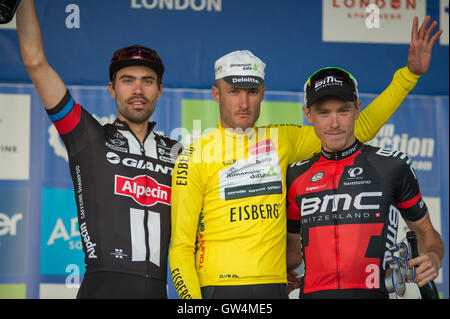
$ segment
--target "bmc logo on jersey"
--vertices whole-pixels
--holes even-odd
[[[160,184],[151,177],[144,175],[137,176],[133,178],[123,177],[125,176],[115,175],[115,194],[118,195],[127,196],[132,198],[139,204],[143,206],[152,206],[158,203],[162,203],[170,206],[171,194],[171,188],[167,186]]]
[[[308,215],[313,214],[318,211],[322,213],[341,211],[345,211],[350,209],[351,205],[355,208],[359,210],[366,209],[378,209],[381,207],[376,203],[368,203],[369,199],[368,198],[378,197],[382,197],[382,192],[363,192],[353,197],[348,194],[344,194],[326,195],[322,198],[318,197],[310,198],[303,198],[301,205],[301,213],[302,217]],[[375,202],[379,201],[377,199]]]

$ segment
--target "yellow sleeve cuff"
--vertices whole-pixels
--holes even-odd
[[[418,81],[418,80],[421,76],[415,74],[411,72],[407,66],[404,67],[396,71],[394,75],[394,80],[404,88],[405,90],[410,91],[414,88]]]

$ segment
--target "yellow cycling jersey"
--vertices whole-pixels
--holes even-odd
[[[254,127],[243,132],[223,128],[219,123],[218,127],[195,142],[178,156],[172,179],[172,237],[169,260],[174,286],[180,298],[201,298],[200,287],[211,286],[286,283],[286,188],[285,179],[288,164],[309,158],[321,149],[321,143],[312,126],[276,125],[265,127]],[[419,79],[405,67],[397,71],[392,82],[360,115],[355,125],[355,135],[362,142],[369,141],[390,117]]]

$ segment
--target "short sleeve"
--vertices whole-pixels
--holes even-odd
[[[417,177],[410,160],[407,156],[406,161],[402,161],[402,164],[399,170],[399,174],[397,180],[398,181],[395,194],[395,200],[403,218],[409,221],[416,221],[425,216],[427,209],[425,202],[423,201]]]

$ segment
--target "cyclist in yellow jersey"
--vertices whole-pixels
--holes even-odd
[[[234,51],[217,60],[215,64],[216,85],[212,89],[213,97],[219,104],[220,120],[216,129],[196,141],[178,157],[172,179],[172,237],[169,260],[174,286],[180,298],[287,298],[286,280],[286,191],[285,178],[288,164],[308,158],[322,148],[312,126],[279,125],[258,128],[254,125],[259,116],[260,105],[264,97],[264,63],[249,51]],[[422,72],[420,66],[431,57],[431,52],[415,49],[415,44],[412,40],[408,58],[408,66],[397,71],[391,83],[360,115],[356,124],[355,135],[362,142],[371,140],[415,85]]]

